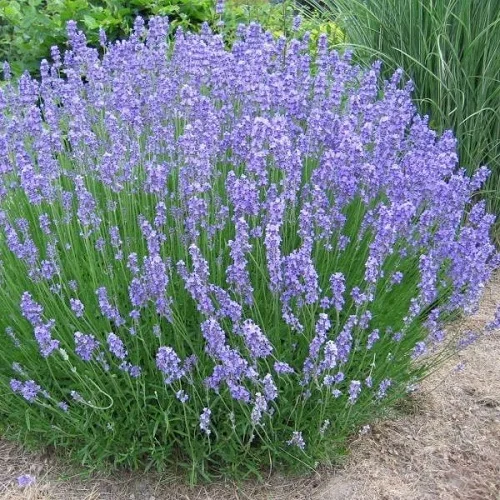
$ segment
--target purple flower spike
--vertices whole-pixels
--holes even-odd
[[[62,401],[57,404],[57,406],[64,412],[68,412],[69,410],[69,406],[66,402]]]
[[[251,413],[251,420],[254,425],[259,424],[262,419],[263,415],[268,409],[268,404],[266,399],[261,393],[257,393],[255,397],[255,401]]]
[[[79,318],[83,316],[84,312],[84,306],[82,302],[80,300],[76,299],[70,299],[70,306],[73,312],[77,318]]]
[[[109,333],[107,337],[107,341],[110,352],[118,358],[124,360],[128,353],[122,341],[117,335],[113,333]]]
[[[181,365],[181,361],[172,347],[160,347],[156,356],[156,363],[157,367],[165,376],[165,383],[169,384],[181,378],[185,375],[185,370]]]
[[[77,331],[74,335],[75,347],[75,352],[82,360],[86,361],[90,361],[92,358],[95,350],[99,348],[99,343],[93,335],[87,335]]]
[[[289,446],[295,446],[302,450],[304,450],[306,445],[301,431],[294,431],[290,440],[286,441]]]
[[[210,426],[211,420],[211,410],[208,408],[204,408],[203,411],[200,416],[199,421],[199,425],[201,430],[208,436],[211,434]]]
[[[376,341],[380,338],[379,331],[380,330],[376,329],[372,331],[368,337],[367,342],[367,349],[370,350],[373,346]]]
[[[274,368],[277,374],[289,374],[294,373],[294,369],[288,364],[289,363],[276,361],[274,364]]]
[[[362,388],[362,385],[360,381],[359,381],[353,380],[355,381],[351,381],[349,388],[349,403],[354,404],[358,398]]]
[[[300,27],[302,22],[302,17],[299,15],[298,15],[293,18],[293,23],[292,27],[293,31],[297,31]]]
[[[24,317],[34,326],[39,325],[42,321],[43,307],[39,304],[34,301],[30,293],[24,292],[21,299],[21,311]]]
[[[13,378],[10,382],[10,386],[13,392],[17,393],[23,396],[29,403],[33,403],[36,399],[39,393],[43,392],[42,391],[41,387],[32,380],[29,380],[25,382],[21,382]]]
[[[382,380],[379,386],[379,388],[376,395],[377,399],[381,399],[386,396],[387,391],[392,384],[391,380],[389,379],[386,379]]]
[[[225,0],[216,0],[215,12],[220,15],[223,14],[225,6]]]
[[[499,305],[497,309],[495,312],[494,319],[486,325],[486,330],[489,331],[500,329],[500,307]]]
[[[346,289],[345,279],[342,273],[336,273],[331,276],[330,281],[330,286],[333,296],[333,306],[339,313],[342,309],[344,304],[344,299],[343,295]]]
[[[35,326],[34,334],[40,349],[42,356],[46,358],[55,350],[59,348],[59,341],[51,338],[51,332],[55,324],[55,320],[51,320],[47,323]]]
[[[182,390],[180,390],[176,392],[176,398],[182,403],[186,403],[189,399],[189,395],[184,392],[186,391]]]
[[[96,294],[98,298],[99,306],[102,314],[109,320],[114,322],[116,326],[120,326],[124,324],[124,321],[119,312],[118,308],[112,305],[109,300],[107,291],[105,287],[100,287],[102,288],[97,289]]]
[[[258,325],[257,325],[250,320],[246,320],[243,324],[243,334],[247,346],[251,354],[255,358],[263,358],[269,356],[272,351],[272,346],[270,342]]]

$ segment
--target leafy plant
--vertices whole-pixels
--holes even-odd
[[[154,15],[168,15],[174,28],[180,26],[186,29],[195,29],[204,21],[213,18],[213,0],[207,0],[97,0],[0,0],[0,61],[8,60],[14,73],[19,74],[25,70],[38,75],[40,59],[50,57],[50,48],[55,45],[64,47],[66,23],[70,20],[77,20],[81,27],[85,28],[90,43],[95,46],[99,46],[99,30],[104,28],[110,41],[128,34],[137,15],[148,18]]]
[[[384,74],[388,75],[396,68],[402,67],[415,83],[415,98],[421,112],[430,115],[431,127],[439,131],[451,128],[457,136],[461,164],[471,173],[484,164],[491,168],[492,174],[483,195],[487,198],[491,209],[500,215],[500,56],[500,3],[496,0],[471,1],[466,0],[325,0],[319,3],[314,0],[309,0],[309,4],[317,7],[323,14],[336,22],[345,30],[349,45],[354,47],[357,55],[365,61],[376,56],[384,62]]]
[[[207,30],[167,37],[169,25],[165,18],[151,18],[148,31],[139,17],[129,39],[118,44],[104,43],[103,55],[89,47],[73,21],[68,24],[70,50],[63,60],[55,49],[52,64],[42,63],[40,82],[24,74],[17,84],[8,79],[0,95],[0,417],[15,438],[57,447],[87,466],[183,468],[193,482],[224,471],[240,478],[261,474],[264,467],[314,468],[318,462],[336,461],[344,451],[346,438],[402,397],[436,364],[475,337],[446,338],[442,323],[458,310],[473,310],[498,258],[488,235],[494,218],[470,198],[486,177],[482,168],[471,179],[458,169],[453,134],[436,135],[418,115],[399,71],[381,87],[378,63],[364,71],[329,48],[327,36],[321,36],[312,59],[308,40],[273,39],[257,23],[240,29],[231,49]]]
[[[259,22],[277,36],[285,36],[289,34],[293,16],[296,11],[292,2],[288,1],[281,4],[273,4],[266,0],[228,0],[222,16],[215,14],[215,0],[50,0],[0,0],[0,62],[7,59],[14,74],[19,75],[25,70],[38,77],[41,58],[50,58],[50,47],[57,46],[62,50],[65,46],[65,26],[68,21],[76,20],[81,28],[85,29],[89,43],[96,47],[100,47],[99,32],[102,28],[107,34],[108,39],[112,41],[129,34],[136,17],[141,16],[145,19],[157,15],[168,16],[172,27],[172,34],[178,26],[186,30],[197,31],[205,20],[215,29],[224,32],[227,43],[231,43],[235,36],[237,27],[240,23]],[[297,34],[302,34],[306,31],[311,31],[311,47],[315,44],[320,33],[326,33],[332,43],[343,41],[343,34],[336,25],[328,21],[316,17],[312,19],[306,19]]]
[[[283,36],[288,38],[292,33],[296,36],[301,36],[306,32],[310,32],[311,42],[311,50],[315,47],[320,34],[325,34],[332,45],[344,41],[344,34],[336,24],[329,20],[313,14],[303,18],[297,30],[292,30],[294,17],[302,12],[294,1],[287,0],[279,3],[274,3],[267,0],[257,0],[253,2],[246,0],[227,0],[223,17],[226,36],[231,39],[234,35],[238,24],[243,23],[257,22],[278,37]]]

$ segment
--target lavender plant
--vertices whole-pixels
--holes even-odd
[[[166,18],[152,18],[147,30],[139,17],[129,39],[109,44],[102,33],[102,59],[72,22],[68,23],[69,49],[63,56],[54,48],[51,63],[42,60],[40,83],[25,74],[17,84],[9,80],[9,67],[4,68],[6,83],[0,90],[0,257],[2,261],[0,296],[0,416],[16,437],[58,447],[86,465],[187,467],[192,481],[216,471],[255,475],[265,466],[311,467],[340,456],[347,437],[394,403],[456,346],[443,331],[443,322],[457,311],[474,312],[484,284],[498,260],[488,234],[494,218],[470,198],[487,177],[485,168],[470,178],[457,166],[456,141],[448,131],[439,137],[417,113],[411,99],[412,84],[401,82],[401,71],[381,85],[378,62],[365,70],[350,63],[350,55],[330,51],[323,35],[312,59],[308,39],[276,40],[257,25],[241,26],[231,51],[206,25],[200,34],[178,32],[170,43]]]

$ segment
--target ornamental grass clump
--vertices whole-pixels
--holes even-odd
[[[308,52],[309,40],[276,40],[257,25],[241,26],[231,50],[205,26],[199,35],[178,30],[169,43],[167,18],[151,18],[148,31],[139,17],[130,39],[110,44],[101,36],[105,56],[86,46],[85,36],[69,22],[69,49],[63,56],[54,48],[51,63],[42,61],[40,83],[25,75],[14,85],[5,66],[6,84],[0,89],[1,257],[0,318],[0,415],[7,431],[22,440],[55,446],[86,465],[185,467],[193,481],[220,471],[245,478],[269,467],[310,468],[339,456],[348,436],[386,411],[452,350],[469,341],[446,337],[442,322],[459,311],[474,312],[483,287],[498,259],[488,233],[493,222],[483,202],[471,204],[471,196],[488,177],[482,168],[470,179],[457,165],[456,142],[449,131],[439,137],[416,112],[411,100],[411,84],[401,82],[401,72],[380,84],[378,63],[365,70],[350,63],[350,56],[329,51],[325,36],[320,37],[314,59]]]

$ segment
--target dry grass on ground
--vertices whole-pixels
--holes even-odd
[[[120,499],[151,500],[307,500],[366,500],[427,499],[500,500],[500,334],[496,332],[484,336],[478,343],[463,353],[460,359],[449,362],[425,382],[404,416],[377,424],[367,433],[353,441],[347,466],[340,470],[323,470],[311,477],[295,479],[272,477],[264,484],[248,483],[240,487],[230,483],[190,489],[167,477],[121,473],[112,477],[97,477],[87,480],[69,476],[70,471],[53,457],[23,452],[18,446],[0,440],[0,498],[4,500],[74,500]],[[493,314],[495,305],[500,302],[500,274],[486,290],[480,311],[475,316],[451,326],[465,331],[482,329]],[[37,477],[36,485],[21,491],[15,482],[18,475],[30,473]],[[462,370],[456,370],[461,361],[466,363]]]

